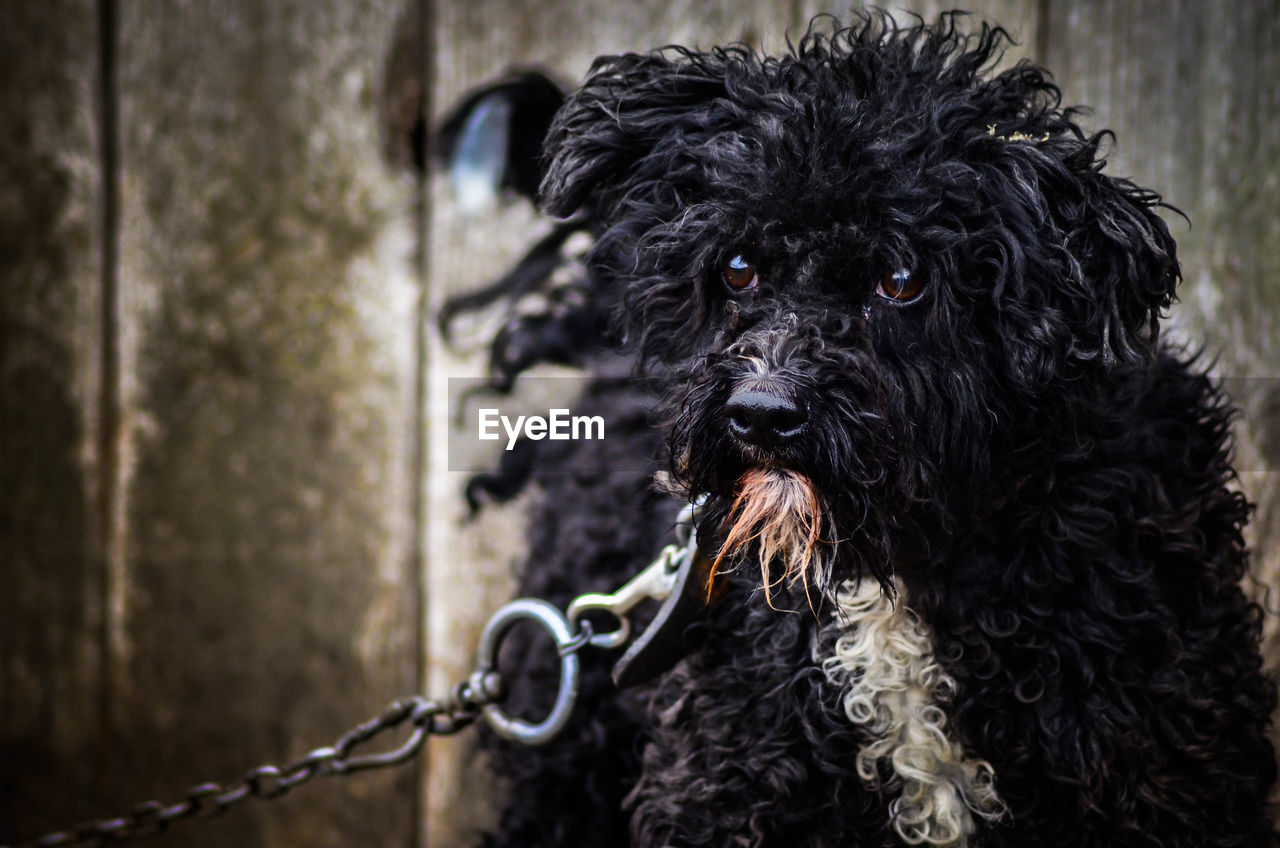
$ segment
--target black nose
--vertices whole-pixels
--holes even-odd
[[[725,410],[731,432],[743,441],[761,447],[777,446],[792,439],[802,431],[807,419],[807,413],[800,401],[792,394],[782,391],[765,391],[757,387],[740,387],[735,389],[726,403]]]

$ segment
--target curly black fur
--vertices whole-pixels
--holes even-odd
[[[979,823],[970,843],[985,846],[1259,846],[1273,843],[1264,801],[1277,774],[1266,731],[1277,696],[1258,659],[1261,611],[1242,594],[1248,504],[1231,489],[1230,409],[1197,359],[1159,341],[1158,320],[1173,298],[1180,267],[1155,194],[1103,172],[1105,133],[1086,135],[1043,70],[1025,63],[994,73],[1006,36],[995,27],[963,32],[956,15],[909,27],[874,12],[843,28],[820,20],[785,56],[763,58],[744,46],[603,57],[557,115],[547,136],[542,205],[595,235],[567,320],[588,368],[610,340],[629,353],[655,393],[625,392],[603,381],[585,402],[621,420],[593,475],[556,473],[562,447],[525,454],[511,473],[478,480],[471,495],[509,497],[527,476],[545,490],[522,589],[563,603],[576,593],[619,584],[664,543],[676,506],[650,485],[659,466],[666,491],[711,498],[699,526],[704,539],[718,539],[737,483],[753,467],[800,472],[821,497],[824,591],[867,575],[901,597],[932,629],[935,655],[957,686],[946,711],[966,753],[991,763],[1005,815]],[[602,671],[591,680],[571,730],[538,755],[497,745],[497,768],[513,780],[513,798],[487,845],[786,846],[901,845],[889,819],[892,779],[870,786],[853,769],[862,740],[820,664],[840,624],[829,611],[779,612],[760,593],[760,568],[731,568],[707,626],[706,646],[644,692],[614,693]],[[804,410],[803,438],[748,446],[726,426],[725,406],[734,390],[757,379]],[[538,359],[568,360],[550,312],[520,318],[495,346],[495,385],[506,386]],[[759,284],[740,292],[725,285],[720,268],[733,256],[754,264]],[[897,271],[921,284],[920,296],[902,303],[884,295],[884,282]],[[652,472],[609,472],[622,454],[655,457]]]

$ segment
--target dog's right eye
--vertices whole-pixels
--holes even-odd
[[[746,291],[756,286],[757,280],[756,268],[741,255],[736,255],[724,263],[721,268],[721,275],[725,284],[735,291]]]
[[[921,293],[923,286],[921,278],[913,276],[910,270],[904,268],[896,271],[886,272],[883,276],[876,290],[876,294],[885,299],[901,303],[908,303],[915,300]]]

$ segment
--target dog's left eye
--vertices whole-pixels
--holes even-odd
[[[741,255],[736,255],[724,263],[721,268],[721,276],[726,285],[737,291],[744,291],[753,288],[757,283],[756,267]]]
[[[895,271],[885,273],[877,287],[876,294],[886,299],[902,303],[912,301],[918,297],[923,287],[922,281],[918,278],[914,278],[909,269],[903,268]]]

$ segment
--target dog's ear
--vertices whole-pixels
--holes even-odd
[[[552,119],[566,98],[560,86],[539,69],[510,72],[504,77],[469,93],[443,119],[436,134],[435,151],[437,158],[449,171],[464,206],[478,206],[485,195],[495,194],[499,189],[509,189],[531,200],[535,198],[541,178],[541,151]]]
[[[1103,365],[1145,363],[1154,352],[1159,318],[1175,299],[1176,287],[1181,277],[1174,238],[1156,210],[1164,206],[1159,195],[1127,180],[1102,173],[1105,159],[1098,151],[1109,133],[1100,133],[1083,141],[1063,162],[1073,176],[1071,188],[1053,192],[1051,203],[1068,260],[1063,284],[1076,302],[1077,319],[1084,318],[1071,348],[1076,359],[1100,360]]]
[[[582,87],[571,95],[553,123],[547,139],[545,154],[549,162],[540,190],[542,207],[550,214],[565,218],[582,209],[593,217],[609,217],[624,183],[648,175],[654,179],[678,180],[669,162],[659,161],[661,140],[681,131],[692,114],[706,108],[725,91],[723,52],[703,56],[671,47],[666,53],[634,54],[598,58]],[[689,125],[690,134],[697,134],[696,126]]]

